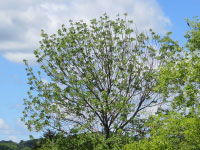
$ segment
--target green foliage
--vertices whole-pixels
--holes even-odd
[[[10,141],[1,141],[0,144],[0,150],[18,150],[19,148],[17,144],[17,143]]]
[[[185,20],[188,22],[190,29],[186,34],[185,37],[188,41],[186,44],[186,46],[190,51],[194,52],[198,50],[199,50],[200,46],[200,31],[199,33],[200,29],[200,19],[198,17],[194,17],[194,19],[192,21],[188,19]]]
[[[16,143],[11,141],[0,141],[0,150],[35,150],[34,146],[36,145],[36,141],[38,140],[30,140],[26,141],[20,141],[20,143]]]
[[[157,88],[162,92],[165,97],[169,97],[168,99],[172,104],[173,109],[182,110],[188,108],[192,111],[196,109],[199,105],[200,104],[199,97],[200,77],[199,79],[200,69],[200,53],[199,51],[200,47],[199,43],[200,37],[200,26],[199,19],[195,18],[194,22],[188,20],[188,24],[190,25],[190,29],[186,34],[185,36],[187,40],[186,45],[181,51],[176,53],[171,59],[175,61],[173,61],[168,62],[165,66],[162,66],[158,80],[159,85]]]
[[[29,150],[27,149],[34,150],[35,148],[35,146],[38,140],[34,139],[35,140],[21,141],[20,142],[18,145],[20,149],[21,150],[22,148],[22,150],[26,149]]]
[[[86,150],[84,149],[93,150],[91,149],[100,150],[104,149],[107,150],[111,149],[114,150],[118,150],[122,149],[123,146],[131,140],[131,139],[129,136],[125,135],[121,137],[113,134],[109,139],[106,139],[105,135],[96,133],[92,133],[88,132],[79,134],[75,134],[67,136],[64,135],[59,133],[56,134],[56,133],[50,130],[48,130],[48,131],[44,133],[43,138],[40,139],[37,144],[36,149],[39,150],[69,150],[67,149],[74,150]]]
[[[35,150],[36,142],[39,140],[34,139],[36,140],[21,141],[19,142],[21,143],[17,143],[10,141],[0,141],[0,150]]]
[[[195,115],[185,116],[181,114],[173,112],[171,112],[167,115],[161,114],[157,117],[153,117],[148,124],[149,128],[151,128],[150,136],[149,138],[145,138],[142,140],[133,142],[132,144],[129,144],[125,146],[124,150],[129,150],[133,149],[138,150],[176,150],[174,149],[183,150],[196,150],[200,149],[200,119],[198,115]]]
[[[104,138],[94,134],[86,133],[85,134],[73,135],[72,135],[65,137],[62,135],[57,135],[53,138],[45,138],[41,140],[40,147],[36,150],[66,150],[68,149],[73,150],[77,150],[94,149],[108,149],[106,144],[103,142]]]

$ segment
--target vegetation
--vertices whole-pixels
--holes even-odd
[[[152,150],[173,150],[177,149],[182,150],[196,150],[200,149],[200,120],[199,116],[196,115],[184,116],[181,114],[174,112],[170,112],[169,114],[165,115],[161,114],[157,117],[151,119],[148,125],[151,129],[150,136],[149,138],[145,138],[139,141],[136,141],[131,144],[126,145],[124,149],[125,150],[147,150],[151,149]]]
[[[149,119],[148,127],[151,129],[149,136],[139,141],[136,141],[131,144],[125,146],[125,149],[135,149],[141,150],[150,149],[155,150],[159,149],[163,150],[167,149],[172,150],[176,149],[187,150],[196,150],[200,149],[200,138],[199,133],[200,129],[199,106],[200,108],[199,94],[200,80],[199,76],[200,66],[199,51],[200,47],[199,43],[200,37],[200,23],[198,18],[195,18],[194,21],[188,21],[191,30],[187,32],[185,36],[187,40],[185,50],[178,53],[174,57],[174,61],[168,62],[166,66],[161,69],[159,78],[160,84],[158,87],[162,89],[162,92],[165,97],[168,97],[168,101],[171,105],[172,110],[164,113],[159,113],[159,115]]]
[[[18,149],[18,145],[15,143],[11,141],[1,141],[0,144],[0,149],[3,150],[17,150]]]
[[[0,141],[0,150],[35,150],[35,148],[36,142],[39,140],[29,140],[27,141],[20,141],[20,143],[16,143],[12,141]]]
[[[132,21],[126,19],[126,13],[123,20],[118,16],[115,20],[111,20],[106,14],[98,19],[92,19],[89,25],[82,21],[74,23],[70,20],[70,27],[67,28],[63,25],[59,32],[50,36],[42,31],[43,40],[40,42],[41,46],[34,52],[41,70],[35,73],[25,60],[30,89],[28,93],[29,98],[25,100],[25,107],[23,120],[30,130],[43,131],[49,129],[38,143],[36,149],[40,150],[91,149],[136,149],[140,150],[151,149],[180,149],[195,150],[200,148],[199,125],[199,115],[200,59],[199,54],[200,44],[200,23],[198,18],[188,22],[190,29],[185,36],[187,40],[185,47],[180,47],[177,41],[172,40],[169,33],[162,37],[157,35],[151,30],[148,34],[140,33],[136,30],[132,29]],[[156,114],[148,112],[152,107],[158,109]],[[48,82],[43,80],[44,73]]]

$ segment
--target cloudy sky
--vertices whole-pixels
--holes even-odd
[[[33,67],[38,68],[34,61],[34,55],[32,54],[33,50],[39,47],[40,33],[41,29],[44,29],[48,34],[55,33],[59,27],[60,28],[62,24],[67,24],[68,20],[79,20],[81,19],[87,22],[91,19],[99,17],[106,12],[109,16],[113,17],[117,14],[129,13],[129,19],[133,19],[136,27],[141,31],[145,31],[151,28],[159,34],[163,34],[168,31],[172,31],[173,33],[172,37],[177,40],[182,44],[184,43],[183,35],[188,29],[184,19],[187,18],[191,18],[194,16],[200,16],[199,8],[200,4],[199,0],[139,0],[0,0],[0,140],[11,140],[19,142],[21,140],[27,140],[29,136],[30,132],[28,132],[22,122],[20,122],[21,113],[23,109],[23,98],[25,98],[28,89],[26,75],[22,61],[24,58],[29,60]]]

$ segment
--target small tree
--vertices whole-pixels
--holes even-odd
[[[125,19],[118,18],[111,21],[106,14],[98,20],[94,19],[88,25],[82,21],[74,23],[70,20],[70,27],[66,28],[64,24],[57,34],[49,36],[42,30],[42,35],[43,39],[40,43],[41,45],[39,49],[34,51],[36,57],[41,69],[45,72],[48,77],[49,83],[43,82],[40,71],[36,75],[25,60],[30,89],[29,94],[29,99],[25,99],[24,120],[29,129],[36,129],[36,131],[40,131],[47,127],[67,134],[72,133],[90,131],[88,132],[102,133],[108,139],[113,135],[124,133],[132,132],[135,127],[134,120],[139,117],[144,110],[148,108],[164,102],[158,91],[153,89],[157,83],[158,68],[169,61],[170,56],[174,54],[178,48],[177,43],[172,41],[168,36],[161,38],[151,31],[148,37],[143,33],[139,33],[131,28],[132,21]]]

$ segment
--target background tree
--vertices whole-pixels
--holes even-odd
[[[35,150],[34,145],[35,145],[37,140],[29,140],[27,141],[20,141],[20,143],[16,143],[12,141],[0,141],[0,150]]]
[[[18,150],[19,148],[17,143],[10,141],[0,141],[0,149],[3,150]]]
[[[182,48],[182,51],[178,52],[173,56],[173,60],[176,60],[174,61],[168,62],[164,67],[160,69],[159,83],[160,85],[158,86],[162,91],[166,97],[170,97],[169,101],[172,102],[172,107],[177,110],[189,110],[193,112],[198,110],[200,102],[199,99],[199,94],[200,80],[199,76],[200,72],[200,51],[199,53],[200,45],[200,22],[199,20],[196,16],[193,21],[187,20],[187,21],[190,26],[190,30],[186,33],[185,37],[187,40],[185,47]]]
[[[43,39],[40,43],[40,49],[33,51],[41,68],[48,77],[48,83],[43,82],[40,70],[36,75],[25,60],[30,89],[29,94],[29,99],[25,99],[24,121],[30,130],[34,129],[39,132],[45,128],[51,128],[57,131],[67,134],[72,134],[84,132],[99,133],[103,134],[107,140],[114,135],[124,134],[130,132],[134,134],[137,121],[140,115],[150,107],[155,106],[163,102],[163,98],[159,93],[159,89],[154,87],[157,83],[157,76],[162,65],[166,64],[175,53],[180,50],[178,44],[169,38],[169,34],[162,38],[151,31],[149,36],[138,32],[132,29],[132,21],[125,19],[118,17],[112,21],[106,14],[98,19],[92,19],[89,25],[82,21],[74,23],[70,20],[70,27],[66,28],[64,24],[57,34],[49,36],[42,30],[42,35]]]

